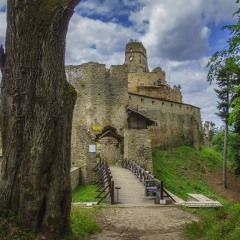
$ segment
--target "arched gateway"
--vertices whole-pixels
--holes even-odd
[[[95,140],[97,145],[97,149],[100,153],[101,158],[105,160],[109,163],[115,163],[123,158],[123,137],[117,134],[116,129],[112,127],[106,127],[102,132],[96,136],[96,140]]]

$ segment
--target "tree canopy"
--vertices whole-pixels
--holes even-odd
[[[219,100],[217,106],[219,111],[217,114],[223,121],[225,124],[224,145],[223,152],[223,185],[225,189],[227,185],[226,174],[227,151],[228,141],[228,126],[230,122],[238,133],[237,137],[240,137],[240,109],[239,105],[240,101],[240,64],[239,66],[240,57],[239,53],[240,47],[240,7],[234,14],[234,16],[237,16],[237,22],[234,24],[223,26],[223,30],[228,29],[231,35],[227,42],[227,46],[220,51],[214,53],[207,65],[209,71],[207,77],[207,81],[211,83],[215,81],[218,87],[215,91],[217,95]],[[240,0],[237,0],[236,4],[239,4]],[[239,159],[235,160],[240,164]]]

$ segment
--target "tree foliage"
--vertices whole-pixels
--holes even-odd
[[[209,123],[209,141],[211,142],[213,138],[218,132],[218,128],[217,128],[215,123],[211,121]]]
[[[240,175],[240,137],[238,133],[233,132],[233,129],[230,129],[228,136],[228,149],[227,158],[229,161],[231,165],[231,168],[234,169],[235,173],[238,175]],[[223,127],[213,136],[211,143],[214,149],[219,152],[222,152],[224,147],[224,135],[225,131]]]
[[[224,145],[223,152],[223,186],[226,187],[227,186],[226,175],[226,165],[228,138],[228,134],[229,116],[231,108],[233,108],[233,112],[230,118],[230,122],[235,126],[235,128],[240,130],[240,124],[235,120],[240,118],[240,111],[237,110],[240,108],[235,106],[240,102],[238,92],[240,81],[240,68],[239,64],[240,58],[239,54],[240,46],[240,21],[239,17],[240,13],[240,7],[234,14],[237,18],[237,22],[231,25],[223,26],[223,29],[229,29],[231,36],[227,42],[228,44],[225,48],[218,52],[214,53],[207,65],[209,71],[207,77],[207,81],[211,83],[214,81],[217,85],[219,87],[215,90],[219,100],[217,107],[219,111],[217,114],[223,121],[225,124]],[[239,4],[240,0],[237,0],[237,4]]]

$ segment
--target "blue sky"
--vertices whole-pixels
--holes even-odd
[[[229,37],[227,31],[221,31],[221,26],[227,24],[234,23],[233,14],[239,6],[234,0],[122,0],[82,0],[76,9],[76,11],[71,20],[67,37],[66,58],[66,64],[72,64],[77,65],[86,62],[93,61],[104,63],[108,66],[124,63],[124,52],[126,43],[132,39],[136,39],[142,42],[147,50],[149,67],[151,70],[159,65],[166,72],[167,80],[171,82],[171,85],[182,85],[183,102],[201,107],[202,119],[215,122],[218,126],[222,125],[221,120],[214,114],[217,112],[216,105],[217,99],[214,90],[215,85],[210,86],[206,81],[206,76],[207,72],[206,65],[212,53],[221,49],[226,46],[226,41]],[[0,0],[0,44],[4,44],[4,40],[6,25],[6,0]]]

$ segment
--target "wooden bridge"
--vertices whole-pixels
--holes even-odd
[[[219,207],[223,206],[217,201],[214,201],[200,194],[189,194],[189,200],[186,202],[169,192],[163,187],[163,182],[158,180],[150,173],[141,167],[136,163],[132,161],[124,160],[122,166],[116,165],[110,165],[104,161],[100,161],[96,167],[95,166],[95,171],[97,171],[97,180],[98,188],[97,192],[99,192],[97,198],[101,198],[99,199],[98,204],[106,197],[108,204],[120,204],[136,206],[141,206],[152,205],[156,203],[164,203],[165,200],[171,200],[172,203],[175,203],[189,207]],[[156,195],[152,197],[146,197],[145,192],[147,188],[152,194],[151,185],[148,189],[148,183],[153,183]]]
[[[149,205],[154,204],[154,199],[150,199],[145,197],[145,191],[144,184],[130,171],[127,169],[121,167],[123,166],[113,165],[108,166],[110,167],[111,173],[113,177],[115,186],[114,196],[115,202],[123,204],[142,205]],[[120,187],[119,191],[117,188]],[[118,193],[119,196],[117,196],[117,191]]]
[[[153,205],[156,198],[156,192],[160,193],[159,194],[159,200],[167,197],[175,202],[175,201],[163,187],[163,183],[159,180],[155,179],[153,175],[139,166],[139,165],[134,162],[130,161],[124,161],[122,166],[116,165],[109,165],[106,161],[102,161],[95,167],[95,171],[97,171],[97,184],[98,188],[97,192],[99,192],[96,198],[100,198],[98,205],[105,197],[108,204],[118,204],[143,205]],[[154,186],[148,186],[148,195],[146,198],[146,187],[143,185],[147,183]],[[155,196],[152,195],[155,190]]]

